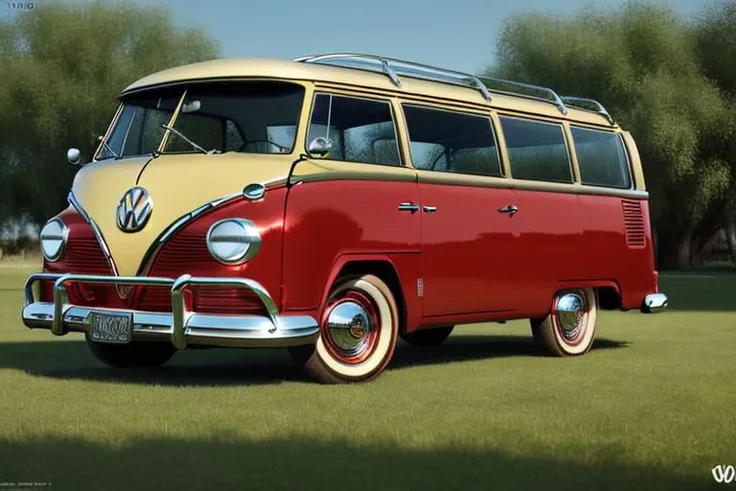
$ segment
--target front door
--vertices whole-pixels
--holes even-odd
[[[488,187],[494,179],[478,178],[473,185],[452,183],[453,176],[443,177],[420,171],[419,176],[422,210],[422,246],[424,289],[423,296],[423,311],[425,316],[432,316],[512,310],[520,293],[515,287],[515,277],[520,266],[516,259],[519,238],[514,229],[518,220],[513,211],[515,192],[512,188]]]
[[[515,230],[514,192],[509,180],[502,177],[498,147],[489,113],[424,106],[405,103],[402,107],[408,129],[411,158],[418,175],[422,222],[423,310],[424,317],[512,310],[519,293],[513,285],[518,266],[516,255],[518,236]]]

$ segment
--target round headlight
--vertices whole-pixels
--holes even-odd
[[[43,256],[50,262],[58,261],[62,256],[66,246],[68,235],[68,229],[64,223],[59,219],[55,219],[48,222],[42,229],[40,235],[40,245]]]
[[[206,240],[208,249],[214,258],[225,264],[240,264],[254,257],[260,247],[261,239],[259,231],[251,221],[243,219],[224,219],[211,226],[208,232]]]

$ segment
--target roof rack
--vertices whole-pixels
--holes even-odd
[[[400,76],[434,81],[478,89],[487,101],[493,100],[490,92],[536,100],[552,104],[565,116],[568,111],[566,103],[577,108],[584,109],[605,116],[612,125],[613,120],[601,104],[593,100],[574,97],[561,97],[553,90],[549,88],[501,79],[482,77],[423,64],[369,54],[353,53],[329,53],[295,58],[294,62],[312,63],[330,65],[382,73],[388,76],[395,86],[401,87],[401,81]],[[496,88],[489,87],[487,83],[493,84]]]
[[[454,71],[446,70],[426,65],[374,55],[353,53],[330,53],[293,59],[298,62],[326,64],[369,71],[380,71],[387,75],[395,86],[401,87],[400,75],[416,78],[436,81],[475,88],[480,91],[484,98],[490,102],[491,95],[485,85],[476,77],[472,75]]]
[[[561,96],[561,100],[569,106],[595,113],[605,117],[611,125],[615,124],[613,118],[601,103],[593,99],[569,96]]]

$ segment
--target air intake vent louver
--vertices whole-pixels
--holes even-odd
[[[625,223],[625,227],[626,243],[629,248],[643,248],[646,244],[646,232],[642,210],[642,205],[640,201],[632,200],[622,200],[623,211]]]

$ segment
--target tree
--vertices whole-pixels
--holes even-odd
[[[176,26],[167,10],[101,1],[91,4],[43,3],[31,11],[0,23],[0,69],[3,79],[0,91],[0,226],[20,217],[39,224],[65,206],[65,198],[76,170],[66,162],[65,151],[72,146],[80,148],[84,158],[90,158],[98,143],[96,137],[104,132],[118,104],[116,97],[123,88],[144,75],[170,67],[217,57],[218,45],[198,28]]]
[[[732,101],[736,98],[736,65],[732,62],[736,57],[736,2],[724,0],[710,5],[696,20],[692,27],[694,34],[698,56],[705,74],[725,92]],[[727,205],[727,214],[730,218],[726,226],[726,234],[733,259],[736,263],[736,189],[732,189],[730,194],[731,198]],[[723,146],[727,157],[736,155],[736,141],[731,139]],[[733,174],[733,182],[736,182],[736,175]],[[732,172],[736,168],[732,165]],[[736,114],[732,113],[735,118]]]
[[[660,261],[688,268],[694,254],[713,233],[714,229],[725,224],[732,215],[736,176],[732,138],[736,135],[735,106],[703,67],[706,62],[698,57],[718,28],[732,40],[735,35],[716,21],[722,20],[715,14],[707,15],[698,23],[703,41],[697,43],[696,29],[686,23],[670,8],[632,2],[617,10],[584,9],[570,18],[536,15],[516,16],[507,21],[498,43],[498,66],[488,71],[493,75],[549,86],[559,93],[595,98],[603,103],[622,126],[631,131],[638,142],[650,195],[653,224],[657,235]],[[713,73],[731,73],[714,69]],[[724,8],[733,10],[732,4]]]

